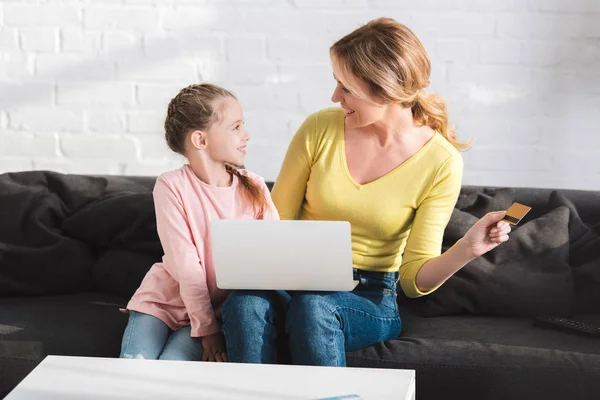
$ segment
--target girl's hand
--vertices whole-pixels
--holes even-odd
[[[509,239],[509,233],[512,231],[509,223],[502,220],[506,213],[505,211],[499,211],[497,212],[491,212],[487,214],[475,223],[463,237],[461,240],[471,254],[472,258],[476,258],[488,252]]]
[[[225,342],[222,332],[219,332],[214,334],[202,337],[201,339],[203,348],[202,361],[217,362],[227,362],[227,358]]]

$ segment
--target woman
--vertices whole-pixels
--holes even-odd
[[[502,220],[504,211],[488,214],[476,223],[460,241],[440,255],[443,235],[461,188],[463,164],[459,150],[470,146],[459,143],[449,125],[444,102],[438,97],[423,91],[429,84],[430,60],[421,42],[408,28],[388,17],[372,21],[339,40],[330,48],[334,77],[338,82],[331,99],[342,107],[326,109],[309,116],[292,140],[272,194],[281,219],[330,220],[348,220],[352,226],[352,243],[355,278],[361,282],[353,292],[299,292],[290,294],[277,292],[235,291],[224,304],[224,329],[229,359],[236,362],[276,363],[275,344],[285,322],[293,364],[345,366],[345,352],[356,350],[397,337],[402,329],[396,301],[396,282],[408,297],[416,297],[430,294],[467,263],[509,239],[510,226]]]

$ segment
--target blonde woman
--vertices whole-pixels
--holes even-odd
[[[228,353],[230,361],[275,363],[277,359],[275,342],[282,334],[288,338],[293,364],[345,366],[345,353],[398,337],[402,326],[396,299],[397,281],[407,296],[416,297],[430,294],[467,263],[509,239],[510,226],[502,220],[504,211],[487,214],[473,226],[468,233],[444,254],[440,254],[443,235],[461,188],[463,163],[459,150],[470,146],[459,142],[449,125],[445,104],[438,96],[426,93],[430,75],[430,60],[424,46],[407,27],[389,18],[381,18],[370,22],[339,40],[330,49],[336,87],[331,100],[341,106],[320,111],[309,116],[293,138],[272,193],[273,199],[282,219],[325,220],[345,220],[351,223],[355,278],[361,281],[353,292],[297,292],[293,293],[246,291],[234,292],[224,305],[223,318]]]

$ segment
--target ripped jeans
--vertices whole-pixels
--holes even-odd
[[[131,310],[129,310],[129,320],[123,336],[120,358],[135,358],[168,360],[201,361],[203,351],[201,337],[190,337],[191,327],[189,326],[183,327],[175,331],[171,330],[163,321],[151,315]]]

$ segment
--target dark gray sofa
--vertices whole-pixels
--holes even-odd
[[[151,192],[155,178],[115,177],[88,177],[36,171],[0,175],[0,396],[7,395],[47,354],[105,357],[117,357],[127,316],[117,310],[124,305],[152,262],[160,258],[160,244],[156,236]],[[399,296],[403,332],[398,339],[347,354],[349,366],[385,368],[409,368],[417,370],[417,399],[600,399],[600,339],[538,327],[530,316],[474,315],[468,313],[423,317],[428,298],[408,299]],[[583,222],[594,225],[600,220],[600,192],[578,191],[561,191],[575,206]],[[551,189],[514,188],[514,199],[532,207],[531,220],[546,213]],[[593,305],[585,308],[570,307],[569,315],[600,326],[600,314]],[[463,187],[463,198],[485,192],[480,187]],[[600,280],[593,282],[597,273],[586,280],[587,289],[595,286],[600,294]],[[600,272],[600,256],[595,265]],[[390,386],[394,382],[380,382]]]

